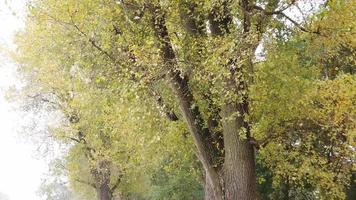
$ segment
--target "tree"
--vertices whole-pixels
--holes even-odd
[[[256,75],[259,66],[256,62],[255,55],[257,47],[263,44],[263,39],[274,40],[273,33],[282,29],[275,24],[286,26],[278,20],[284,19],[293,24],[296,29],[316,37],[328,37],[327,27],[322,24],[330,25],[322,19],[308,26],[309,21],[299,24],[284,12],[299,1],[268,0],[262,1],[241,0],[237,1],[222,0],[214,1],[104,1],[87,0],[58,2],[48,0],[34,2],[31,9],[35,20],[28,24],[21,51],[32,49],[38,57],[29,59],[35,64],[44,59],[51,65],[61,66],[54,71],[68,70],[74,66],[93,72],[94,80],[115,89],[121,85],[139,88],[138,96],[147,99],[147,105],[159,109],[169,121],[183,121],[191,134],[196,148],[196,154],[203,166],[205,177],[205,199],[257,199],[255,153],[259,145],[267,147],[262,152],[269,160],[278,159],[274,156],[278,151],[282,158],[291,158],[269,166],[280,178],[285,176],[277,170],[282,166],[284,172],[291,168],[303,166],[304,160],[292,160],[306,153],[313,153],[315,159],[306,166],[315,166],[315,162],[322,160],[326,154],[318,154],[334,140],[343,148],[351,145],[354,115],[350,110],[354,110],[354,105],[349,103],[354,93],[348,89],[354,85],[353,77],[346,76],[329,82],[318,82],[319,88],[309,87],[310,82],[296,80],[292,92],[286,92],[287,88],[279,88],[269,92],[277,85],[258,85],[255,90],[261,89],[264,93],[260,94],[250,91],[252,85],[261,78]],[[299,66],[296,56],[289,56],[283,59],[274,59],[271,53],[261,71],[266,70],[269,79],[280,71],[284,71],[283,65]],[[329,93],[317,97],[316,92],[326,90],[333,94],[339,86],[348,91],[346,96],[338,95],[335,100],[345,99],[348,104],[340,110],[332,109]],[[298,138],[309,132],[315,132],[328,126],[323,137],[329,133],[332,139],[327,138],[317,145],[315,138],[306,137],[305,146],[296,148],[290,148],[298,144]],[[352,11],[353,1],[328,1],[324,7],[331,10],[330,18],[340,15],[332,12]],[[336,124],[325,119],[336,112],[344,117],[335,119]],[[275,125],[273,130],[277,135],[276,140],[269,135],[269,125]],[[340,160],[351,159],[353,151],[345,150],[345,156]],[[299,98],[298,92],[309,93],[308,97]],[[293,79],[291,71],[285,70],[288,80]],[[333,183],[323,182],[322,188],[328,188]],[[316,102],[319,98],[322,109],[309,101]],[[277,100],[270,105],[269,98],[277,96]],[[296,111],[301,116],[287,115],[291,111]],[[340,134],[340,129],[347,136],[345,142]],[[278,95],[285,91],[289,98]],[[352,19],[352,15],[346,15],[346,21]],[[285,134],[290,132],[292,136],[284,138]],[[308,72],[301,69],[301,76]],[[304,111],[308,111],[311,116],[305,115]],[[351,37],[341,37],[352,41]],[[49,74],[51,68],[45,68]],[[345,173],[351,169],[345,167]],[[291,105],[285,100],[292,100]],[[272,112],[266,114],[265,110]]]
[[[168,126],[165,120],[161,121],[160,112],[165,112],[165,108],[158,103],[155,107],[144,106],[147,101],[142,102],[139,98],[143,95],[135,85],[123,82],[113,82],[102,77],[96,77],[97,72],[76,67],[76,62],[87,62],[91,65],[98,62],[94,54],[92,60],[82,60],[75,55],[70,55],[70,58],[58,61],[57,56],[62,55],[63,45],[50,45],[51,51],[46,54],[31,45],[37,44],[33,41],[29,43],[22,42],[20,48],[24,52],[17,58],[21,65],[21,69],[28,83],[22,92],[24,96],[32,101],[31,105],[42,104],[60,112],[61,119],[59,123],[49,129],[50,137],[68,146],[70,151],[65,152],[63,165],[71,188],[77,198],[92,199],[96,194],[101,199],[125,198],[135,196],[138,200],[147,192],[145,188],[150,188],[150,175],[152,168],[159,164],[166,154],[171,155],[173,151],[177,151],[178,145],[182,156],[186,157],[192,153],[187,147],[190,143],[187,138],[174,133],[186,131],[179,122]],[[57,192],[52,190],[51,184],[55,183],[44,184],[44,189],[50,189],[45,195],[52,197],[51,192]],[[31,37],[37,33],[35,28],[26,33]],[[177,163],[185,158],[179,158],[175,155]],[[57,41],[62,44],[63,40],[58,36]],[[162,157],[154,157],[159,152]],[[37,45],[44,44],[42,39]],[[52,37],[47,38],[53,43]],[[163,146],[164,140],[168,143]],[[26,37],[19,37],[20,40]],[[192,181],[197,177],[193,176]]]
[[[270,199],[302,199],[307,197],[313,199],[331,198],[336,199],[343,199],[351,177],[355,153],[353,148],[354,144],[354,106],[351,102],[354,97],[354,59],[350,58],[356,44],[349,39],[352,32],[345,31],[350,24],[348,14],[351,14],[354,4],[350,2],[345,3],[329,2],[332,9],[326,9],[317,14],[312,25],[319,30],[319,34],[296,33],[290,36],[288,40],[278,39],[267,46],[268,50],[267,56],[271,56],[257,67],[256,74],[251,96],[255,100],[252,104],[255,137],[260,141],[269,140],[268,144],[259,151],[259,156],[270,169],[266,180],[270,185],[272,178],[274,191]],[[336,14],[342,10],[346,15]],[[338,25],[334,24],[338,20]]]

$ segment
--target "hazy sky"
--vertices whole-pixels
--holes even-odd
[[[16,76],[16,69],[13,63],[0,54],[0,193],[7,195],[12,200],[39,200],[40,198],[36,196],[36,192],[38,189],[42,176],[46,171],[46,163],[35,158],[34,158],[36,146],[21,139],[18,133],[21,129],[20,121],[22,121],[22,117],[19,112],[13,109],[15,105],[12,105],[4,99],[4,95],[8,87],[13,85],[17,85],[21,82]],[[0,48],[3,48],[4,45],[8,47],[13,46],[12,42],[13,34],[23,26],[23,21],[20,15],[24,13],[25,1],[27,0],[7,0],[7,5],[5,0],[0,0]],[[11,13],[13,11],[18,14],[15,16]],[[9,11],[10,6],[12,11]]]

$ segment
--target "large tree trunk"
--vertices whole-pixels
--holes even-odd
[[[99,186],[98,184],[97,191],[98,200],[112,200],[112,197],[109,185],[109,182],[107,181],[103,181]]]
[[[110,168],[110,162],[109,162],[105,160],[100,160],[102,161],[98,161],[98,165],[90,171],[96,183],[95,184],[97,195],[98,200],[112,200],[113,197],[111,188],[110,187],[110,177],[111,173]]]
[[[239,110],[242,116],[229,120],[222,120],[224,121],[222,125],[223,129],[225,149],[225,160],[223,168],[223,173],[218,173],[221,179],[224,183],[224,200],[257,200],[255,154],[253,145],[249,142],[248,135],[246,138],[246,132],[238,132],[242,130],[249,131],[248,125],[242,117],[244,113],[242,113],[246,108],[247,104],[241,104],[236,106],[233,104],[228,104],[222,107],[221,115],[223,119],[229,118]],[[216,200],[210,180],[205,176],[204,193],[204,200]],[[244,110],[240,108],[244,106]]]
[[[235,113],[240,110],[241,116],[231,120],[224,120],[223,127],[225,150],[224,176],[225,194],[225,200],[256,200],[256,188],[255,159],[254,150],[253,146],[249,143],[249,139],[246,137],[246,133],[238,133],[243,130],[249,131],[247,126],[244,121],[243,117],[242,109],[238,109],[238,106],[231,104],[227,104],[222,109],[222,117],[226,119],[230,117]]]

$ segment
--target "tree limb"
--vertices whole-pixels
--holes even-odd
[[[155,99],[157,104],[160,108],[161,110],[167,118],[168,120],[173,121],[177,121],[179,120],[173,109],[167,106],[164,101],[161,95],[160,95],[156,92],[152,90],[151,92]]]
[[[273,11],[267,11],[261,7],[256,5],[254,5],[253,8],[257,10],[262,11],[264,14],[269,15],[279,15],[285,18],[293,24],[302,31],[305,32],[309,33],[318,34],[320,35],[320,33],[319,31],[315,31],[309,30],[308,29],[304,27],[293,19],[287,15],[281,10]]]
[[[110,192],[112,193],[116,192],[115,191],[119,186],[121,182],[121,180],[123,175],[121,174],[120,174],[113,186],[110,188]]]
[[[243,25],[244,33],[245,33],[249,32],[251,25],[250,14],[251,10],[249,0],[241,0],[240,2],[243,13]]]
[[[149,8],[152,13],[152,23],[155,36],[159,43],[161,54],[166,70],[166,78],[170,85],[176,97],[178,104],[192,135],[203,165],[207,173],[213,184],[215,197],[218,199],[222,197],[222,188],[220,185],[219,177],[213,166],[213,159],[211,155],[211,151],[212,147],[211,144],[207,143],[205,139],[209,134],[209,129],[204,128],[205,124],[198,107],[195,103],[188,82],[188,77],[176,69],[177,64],[175,52],[174,52],[166,25],[166,20],[165,15],[160,6],[154,5],[151,4]]]

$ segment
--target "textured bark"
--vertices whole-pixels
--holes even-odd
[[[223,130],[224,146],[225,153],[223,170],[224,170],[223,176],[221,177],[224,183],[224,200],[256,200],[256,186],[255,163],[255,158],[253,146],[249,142],[249,125],[244,120],[244,116],[248,111],[248,103],[246,102],[238,104],[229,102],[221,107],[221,116],[223,120],[222,126]],[[228,7],[225,0],[224,2],[213,9],[209,16],[210,28],[212,34],[216,36],[224,35],[229,33],[228,27],[232,20],[231,19]],[[231,70],[231,77],[227,77],[226,82],[226,87],[230,90],[239,93],[238,88],[243,89],[247,89],[244,82],[236,82],[233,76],[234,76],[235,72]],[[244,14],[244,32],[248,32],[250,28],[249,10],[248,1],[243,0],[241,2]],[[232,117],[236,112],[240,112],[240,117],[230,120],[225,120]],[[241,130],[244,128],[247,132],[241,135],[237,134]],[[232,59],[230,63],[235,63]],[[222,5],[223,9],[219,9]],[[231,66],[224,66],[229,68]],[[243,87],[236,87],[239,85]]]
[[[97,191],[98,200],[112,200],[112,195],[110,191],[109,182],[110,181],[106,180],[104,182],[99,185],[98,184]]]
[[[97,168],[93,168],[91,171],[91,173],[95,181],[95,186],[98,200],[112,200],[113,196],[112,195],[112,191],[110,187],[110,178],[111,174],[110,167],[110,162],[103,160],[104,161],[99,161]]]
[[[233,120],[227,120],[223,122],[223,127],[225,147],[224,179],[225,187],[225,200],[256,200],[256,187],[255,160],[254,149],[247,138],[241,137],[238,132],[242,127],[247,128],[242,116],[237,118]],[[222,117],[229,117],[237,111],[239,106],[236,106],[232,104],[227,104],[222,109]]]

